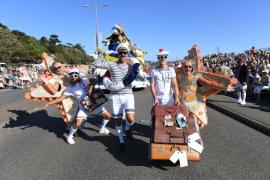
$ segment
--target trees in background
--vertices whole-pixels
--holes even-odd
[[[41,63],[41,55],[43,51],[44,51],[50,54],[54,54],[57,58],[57,59],[63,63],[72,64],[88,64],[93,61],[93,57],[87,55],[85,51],[80,44],[75,44],[67,43],[66,45],[62,45],[58,35],[52,34],[48,39],[45,37],[41,37],[38,41],[36,38],[26,35],[25,33],[18,30],[9,30],[8,27],[0,23],[0,62],[11,63],[11,64],[24,63],[30,64],[31,63]]]

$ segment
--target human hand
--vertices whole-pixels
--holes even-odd
[[[125,57],[125,60],[128,64],[133,65],[133,63],[131,57]]]
[[[158,105],[159,103],[157,98],[154,98],[153,106],[154,105]]]
[[[43,84],[48,84],[48,82],[47,78],[43,75],[39,77],[41,78],[40,79]]]
[[[144,81],[146,77],[146,73],[144,72],[143,72],[140,68],[137,76],[141,79],[140,80]]]
[[[52,104],[48,103],[43,107],[43,109],[47,109],[49,106],[50,105]]]
[[[174,102],[176,106],[180,106],[180,102],[178,98],[177,97],[174,101]]]

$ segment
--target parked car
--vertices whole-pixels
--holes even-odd
[[[141,89],[146,88],[150,86],[150,80],[147,76],[144,80],[136,79],[131,83],[133,89]]]

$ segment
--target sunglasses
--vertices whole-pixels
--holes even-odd
[[[192,68],[192,66],[185,66],[185,68]]]
[[[71,78],[78,78],[79,76],[79,74],[77,73],[70,73],[69,76]]]
[[[57,66],[59,67],[55,67],[55,70],[61,69],[61,66]]]
[[[127,52],[123,51],[122,52],[118,52],[118,54],[125,54],[123,55],[129,54]]]
[[[165,59],[169,57],[167,56],[158,56],[158,58],[161,58],[159,59],[164,58],[165,58]]]

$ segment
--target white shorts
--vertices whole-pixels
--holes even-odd
[[[103,112],[107,111],[105,107],[102,105],[95,109],[94,111],[90,112],[86,112],[84,108],[82,107],[84,106],[79,105],[79,110],[77,114],[76,119],[88,120],[87,119],[88,115],[94,115],[96,116],[103,113]]]
[[[236,90],[247,90],[247,85],[243,85],[239,82],[237,82],[236,87],[235,85]]]
[[[172,98],[168,99],[162,99],[158,98],[158,101],[160,105],[174,105],[174,100]]]
[[[134,113],[135,109],[134,95],[132,94],[111,94],[109,98],[109,104],[112,109],[112,117],[115,118],[119,118],[123,116],[124,110],[126,114],[127,113]]]

